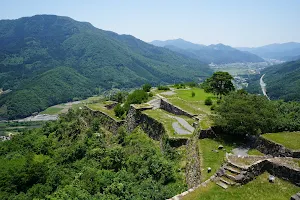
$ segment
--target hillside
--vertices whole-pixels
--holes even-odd
[[[173,52],[164,48],[155,47],[129,35],[119,35],[115,33],[98,29],[86,22],[79,22],[67,17],[63,17],[52,15],[38,15],[31,17],[26,17],[15,20],[0,20],[0,86],[3,90],[12,89],[9,94],[0,96],[0,107],[9,109],[6,116],[10,118],[22,117],[36,111],[40,111],[48,106],[78,97],[85,97],[98,91],[99,86],[102,90],[114,88],[131,88],[142,85],[146,82],[156,84],[196,80],[200,77],[207,77],[212,71],[205,65],[196,60]],[[47,72],[61,66],[71,68],[65,85],[61,81],[63,77],[59,73]],[[75,81],[80,88],[81,93],[74,87],[65,86]],[[41,104],[32,102],[37,95],[39,96]],[[11,110],[16,104],[20,105],[16,111]],[[51,84],[55,85],[55,91],[53,94]],[[38,81],[42,76],[47,82]],[[38,94],[52,94],[50,99],[45,95]],[[24,103],[25,98],[30,105]],[[68,92],[64,93],[66,87]]]
[[[211,63],[220,64],[240,62],[263,62],[264,60],[256,55],[252,54],[248,52],[240,51],[229,46],[221,44],[211,45],[208,46],[196,44],[180,39],[174,40],[160,41],[156,40],[150,43],[157,46],[164,47],[176,52],[180,53],[189,57],[197,59],[205,63]]]
[[[252,48],[244,47],[242,47],[236,48],[242,51],[247,51],[257,55],[263,58],[274,59],[282,60],[285,61],[289,61],[294,59],[292,58],[300,55],[300,43],[293,42],[289,42],[289,43],[276,44],[272,44],[264,46]]]
[[[285,63],[267,68],[262,71],[261,74],[266,74],[264,77],[264,81],[266,84],[267,92],[268,96],[272,99],[283,99],[287,101],[291,101],[293,100],[300,101],[300,92],[299,94],[300,86],[300,60],[294,61]],[[256,77],[250,82],[249,87],[249,91],[256,93],[260,91],[259,84],[259,78],[261,77]]]

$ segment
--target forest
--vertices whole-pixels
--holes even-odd
[[[28,131],[14,136],[12,140],[0,143],[0,199],[18,199],[22,200],[41,199],[103,199],[107,200],[126,199],[165,199],[185,190],[186,186],[183,177],[178,173],[179,169],[178,163],[179,155],[173,148],[162,152],[159,144],[151,139],[139,129],[128,135],[124,128],[120,128],[118,134],[114,135],[102,129],[98,119],[91,116],[82,110],[71,110],[66,114],[62,115],[58,121],[48,123],[42,128]]]

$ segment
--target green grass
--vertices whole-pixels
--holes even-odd
[[[204,92],[204,90],[199,88],[193,88],[189,89],[181,89],[175,90],[176,96],[184,100],[191,101],[204,101],[204,100],[209,97],[214,98],[216,97],[213,94]],[[192,97],[192,92],[196,93],[194,97]]]
[[[225,157],[225,153],[227,152],[229,153],[235,146],[226,143],[221,140],[211,139],[205,138],[207,139],[200,139],[199,142],[199,149],[201,157],[201,166],[202,170],[201,175],[203,181],[207,180],[207,179],[215,173],[221,166],[224,161]],[[226,151],[222,150],[218,150],[218,152],[212,151],[213,150],[217,150],[219,145],[223,145]],[[212,171],[208,174],[207,169],[209,167],[211,167]]]
[[[261,136],[267,139],[283,145],[287,148],[294,150],[300,150],[300,132],[283,132],[279,133],[272,133],[264,134]]]
[[[238,200],[242,199],[249,200],[285,200],[290,199],[291,196],[299,192],[300,188],[294,185],[289,182],[277,178],[274,183],[269,183],[268,180],[269,173],[265,173],[257,177],[255,180],[254,180],[245,185],[239,186],[230,187],[225,190],[213,183],[212,182],[207,185],[207,187],[203,187],[198,189],[184,197],[183,200]]]
[[[178,137],[191,137],[192,134],[186,135],[178,134],[174,134],[174,130],[175,131],[172,126],[172,122],[177,122],[177,120],[168,116],[176,116],[172,114],[160,109],[153,110],[149,109],[151,110],[146,110],[142,112],[162,123],[166,131],[169,136]],[[185,120],[191,125],[193,124],[194,120],[188,117],[184,116],[177,116],[182,118]]]
[[[174,105],[179,107],[188,112],[195,115],[202,114],[210,114],[210,107],[205,105],[204,106],[204,101],[187,101],[179,98],[173,97],[172,98],[168,98],[168,101]]]
[[[120,118],[116,117],[113,109],[110,110],[103,106],[105,105],[102,103],[94,103],[92,104],[87,104],[87,106],[93,110],[96,110],[101,111],[105,113],[116,120],[120,120]]]
[[[52,107],[50,107],[40,113],[43,114],[47,114],[52,115],[59,114],[61,110],[62,112],[63,108],[59,108],[54,106]]]
[[[256,149],[251,149],[247,152],[249,155],[252,155],[262,156],[265,155]]]

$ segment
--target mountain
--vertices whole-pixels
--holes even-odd
[[[157,46],[158,46],[167,48],[171,50],[192,58],[197,59],[205,63],[211,63],[222,64],[226,63],[245,62],[263,62],[264,60],[256,55],[252,54],[248,52],[240,51],[229,46],[221,44],[211,45],[207,46],[193,43],[186,41],[182,39],[175,39],[177,40],[172,40],[162,41],[156,40],[150,43]]]
[[[276,59],[286,61],[292,60],[290,59],[294,57],[300,55],[300,43],[293,42],[289,42],[289,43],[276,44],[272,44],[264,46],[252,48],[242,47],[236,48],[242,51],[247,51],[257,55],[264,58],[272,59]]]
[[[262,71],[261,74],[265,74],[264,79],[263,79],[266,84],[267,94],[272,99],[282,99],[286,101],[300,101],[300,60],[288,62],[270,67],[267,68]],[[259,78],[261,77],[257,77],[251,81],[249,85],[249,92],[260,92],[259,83]]]
[[[70,100],[75,97],[83,98],[95,93],[99,87],[103,90],[114,88],[131,88],[140,86],[145,83],[158,84],[197,80],[201,77],[206,77],[212,73],[208,66],[196,60],[163,48],[154,46],[129,35],[119,35],[113,32],[95,28],[89,23],[76,21],[70,18],[52,15],[38,15],[31,17],[26,17],[15,20],[0,20],[0,86],[3,90],[12,89],[10,93],[0,96],[0,111],[7,110],[6,117],[12,118],[23,117],[52,105]]]

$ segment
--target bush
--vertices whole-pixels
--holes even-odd
[[[210,99],[209,97],[205,99],[205,105],[209,106],[213,104],[212,99],[211,101],[211,97]]]
[[[195,96],[195,92],[193,90],[191,94],[192,96],[193,98]]]
[[[159,86],[161,85],[157,86],[157,89],[160,90],[166,90],[164,91],[169,90],[171,89],[167,86]]]
[[[177,89],[185,89],[185,84],[181,83],[179,83],[181,84],[177,83],[173,86]]]
[[[126,112],[129,110],[130,104],[140,104],[146,102],[148,100],[148,96],[147,92],[146,92],[143,90],[135,90],[133,93],[129,94],[125,103],[124,107]]]
[[[125,112],[125,109],[119,104],[117,104],[114,109],[115,115],[116,116],[120,118],[122,117]]]
[[[148,83],[147,83],[143,85],[142,88],[145,92],[150,92],[152,86]]]
[[[153,93],[151,92],[147,95],[149,95],[149,97],[153,97]]]
[[[185,83],[185,85],[190,87],[193,88],[191,87],[196,87],[197,85],[197,83],[193,82],[189,82]]]
[[[212,111],[216,109],[216,107],[217,107],[214,103],[210,108]]]

